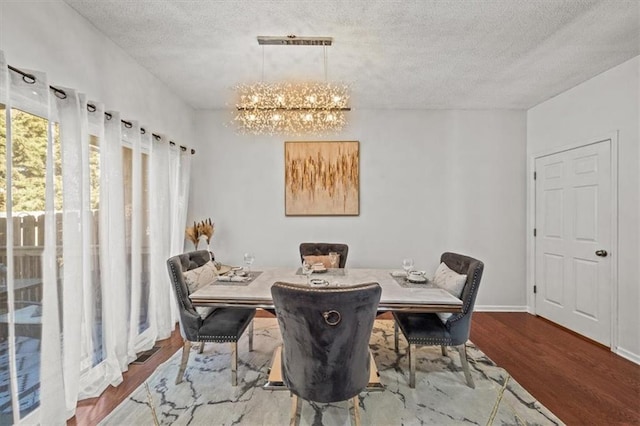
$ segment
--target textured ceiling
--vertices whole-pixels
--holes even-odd
[[[335,44],[327,48],[328,80],[348,83],[352,89],[352,107],[357,108],[429,109],[434,108],[529,108],[635,56],[640,55],[640,0],[257,0],[251,1],[65,0],[76,10],[188,103],[198,109],[227,108],[235,104],[233,86],[254,81],[324,80],[324,48],[316,46],[258,46],[257,35],[332,36]]]

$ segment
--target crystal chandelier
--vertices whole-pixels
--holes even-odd
[[[241,132],[253,134],[287,134],[291,135],[328,133],[340,131],[346,123],[345,111],[350,111],[348,86],[325,82],[303,83],[270,83],[261,82],[236,86],[238,97],[235,119]],[[258,37],[259,44],[264,45],[272,44],[287,45],[320,45],[325,47],[325,81],[326,79],[326,46],[332,44],[332,39],[325,37],[304,37],[288,36],[286,37]]]

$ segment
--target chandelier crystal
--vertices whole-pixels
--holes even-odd
[[[239,100],[236,106],[237,111],[235,119],[243,132],[253,134],[296,134],[311,133],[315,134],[340,131],[347,122],[344,112],[351,110],[348,106],[349,95],[347,86],[328,83],[268,83],[261,82],[253,84],[236,86]]]
[[[283,134],[298,135],[307,133],[318,134],[336,132],[342,129],[346,123],[344,111],[350,111],[349,103],[349,91],[346,85],[327,83],[327,56],[326,47],[332,45],[333,39],[329,37],[298,37],[293,34],[284,37],[272,36],[257,36],[258,44],[263,46],[263,81],[264,79],[264,45],[310,46],[322,46],[324,50],[324,66],[325,82],[301,83],[267,83],[263,82],[235,86],[238,96],[235,119],[241,132],[253,134]]]

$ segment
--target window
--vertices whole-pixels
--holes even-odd
[[[163,173],[177,169],[166,156],[167,145],[163,144],[162,151],[151,151],[152,134],[119,117],[119,112],[106,112],[103,105],[72,89],[63,91],[48,85],[45,73],[25,73],[9,66],[8,74],[2,74],[2,103],[11,98],[12,110],[0,104],[0,425],[36,419],[38,406],[47,420],[59,424],[78,400],[92,397],[119,380],[134,354],[149,349],[160,335],[165,336],[173,330],[176,317],[172,309],[157,309],[150,317],[149,308],[170,307],[172,300],[161,269],[171,246],[181,244],[180,225],[151,234],[151,221],[154,230],[170,224],[170,218],[186,215],[184,199],[177,208],[171,199],[178,197],[168,179],[157,186],[149,177],[152,162],[162,164]],[[165,207],[149,216],[151,184]],[[49,403],[40,404],[41,387],[46,389]],[[41,362],[43,344],[51,358]],[[170,179],[182,179],[188,185],[187,173]],[[152,292],[156,300],[152,306],[148,301]],[[180,215],[170,213],[170,207]]]
[[[13,412],[11,396],[11,389],[17,387],[21,419],[39,406],[42,297],[42,278],[41,257],[44,241],[45,178],[48,133],[48,120],[16,109],[11,109],[11,125],[12,137],[10,171],[6,170],[7,151],[6,126],[6,112],[3,105],[0,112],[0,164],[0,266],[1,270],[0,305],[0,402],[0,424],[13,423]],[[10,315],[14,316],[15,347],[10,351],[8,341],[9,332],[8,321]],[[54,149],[56,153],[56,182],[60,182],[60,169],[59,138],[54,137]],[[10,242],[7,238],[8,220],[12,223],[13,237]],[[13,271],[8,268],[8,255],[12,251]],[[11,193],[11,216],[10,218],[7,193]],[[62,189],[56,184],[57,194]],[[13,301],[9,296],[9,292],[13,292]],[[57,131],[57,127],[52,125],[52,130]]]

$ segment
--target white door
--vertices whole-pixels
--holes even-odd
[[[611,346],[611,323],[612,265],[611,252],[613,210],[611,188],[612,177],[611,156],[611,139],[535,159],[536,228],[535,247],[535,308],[537,314],[607,346]]]

